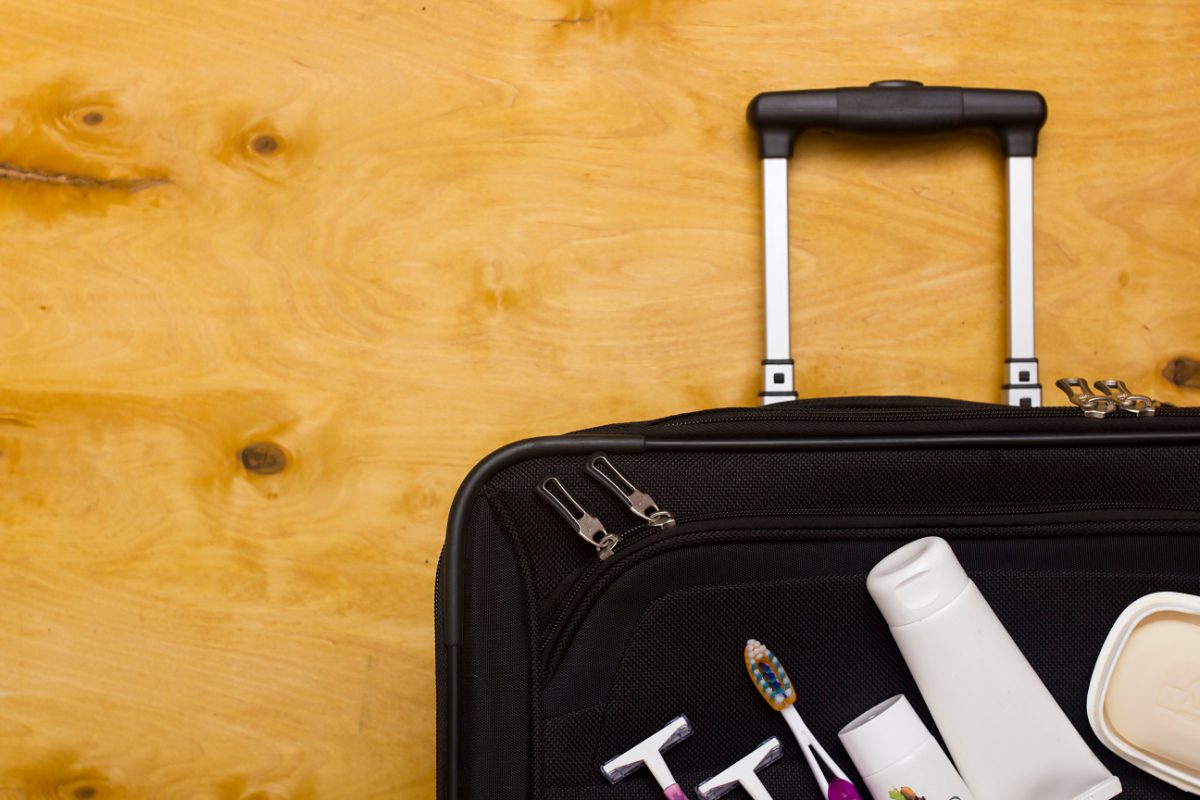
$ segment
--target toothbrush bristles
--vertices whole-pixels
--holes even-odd
[[[758,640],[750,639],[745,643],[744,660],[749,676],[762,697],[778,712],[795,702],[796,694],[789,676],[777,657]]]

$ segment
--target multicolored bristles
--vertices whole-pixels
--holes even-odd
[[[746,668],[757,690],[773,709],[781,712],[796,701],[796,694],[789,677],[777,657],[759,641],[751,639],[746,642],[744,654]]]

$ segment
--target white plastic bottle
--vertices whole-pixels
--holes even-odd
[[[1099,761],[1073,727],[944,540],[932,536],[904,546],[881,561],[868,576],[867,587],[884,616],[959,771],[977,800],[1107,800],[1121,793],[1121,783]]]
[[[974,800],[973,796],[945,754],[904,695],[897,695],[869,710],[844,727],[839,733],[839,738],[865,783],[872,800],[894,800],[920,797],[926,800]]]

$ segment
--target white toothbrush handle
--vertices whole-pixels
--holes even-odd
[[[808,728],[793,706],[788,706],[784,713],[794,733],[798,724],[806,740],[815,750],[834,775],[838,778],[848,781],[848,777],[827,752]],[[800,740],[800,734],[797,733],[797,739]],[[792,711],[790,715],[785,712]]]
[[[793,706],[788,705],[780,712],[791,729],[814,776],[820,787],[823,798],[828,795],[828,782],[823,771],[815,760],[810,747],[814,745],[819,746]]]
[[[828,754],[820,743],[810,735],[811,741],[824,762],[834,774],[838,778],[845,781],[849,781],[848,777]]]
[[[813,746],[824,762],[837,778],[844,780],[849,780],[847,776],[830,756],[813,734],[808,730],[806,725],[801,718],[801,724],[805,725],[805,729],[808,734],[809,739]]]

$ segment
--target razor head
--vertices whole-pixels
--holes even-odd
[[[751,784],[761,786],[756,773],[777,761],[782,755],[782,749],[779,739],[772,737],[762,743],[753,751],[720,773],[697,786],[698,796],[703,800],[715,800],[723,796],[736,787]]]
[[[601,770],[607,780],[614,784],[644,765],[649,766],[658,779],[660,769],[666,769],[660,754],[692,734],[693,730],[688,718],[681,715],[671,720],[661,729],[629,750],[609,760],[601,766]]]

